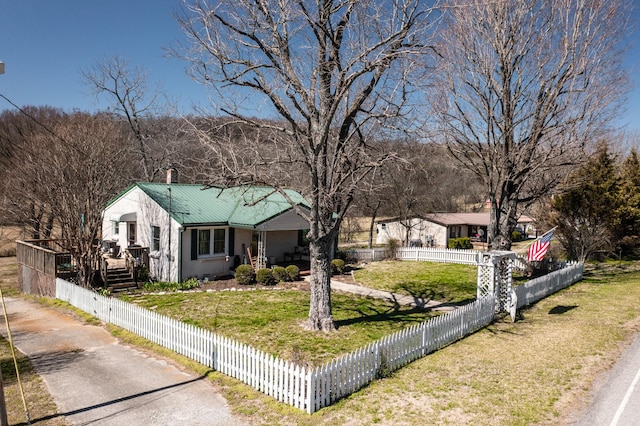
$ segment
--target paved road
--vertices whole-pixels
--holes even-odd
[[[242,425],[240,421],[231,415],[226,402],[206,379],[187,374],[165,360],[153,357],[133,348],[121,344],[102,327],[87,325],[57,311],[20,298],[7,298],[6,303],[10,326],[15,346],[28,356],[56,402],[60,413],[68,424],[81,425],[91,424],[96,425]],[[6,327],[3,318],[0,331],[6,338]]]
[[[587,412],[583,414],[576,424],[580,426],[628,426],[640,424],[640,334],[627,349],[611,370],[596,386],[596,392]]]

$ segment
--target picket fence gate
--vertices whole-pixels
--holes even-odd
[[[443,347],[488,324],[493,320],[495,302],[493,294],[420,324],[404,329],[318,367],[307,367],[298,365],[234,340],[120,300],[103,296],[58,278],[56,284],[56,298],[67,302],[107,323],[113,324],[222,373],[235,378],[280,401],[310,413],[332,404],[369,383],[409,363]]]

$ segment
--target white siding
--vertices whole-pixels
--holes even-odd
[[[179,224],[174,220],[169,218],[168,213],[142,191],[138,188],[134,187],[106,209],[103,218],[103,240],[117,240],[122,251],[128,247],[127,230],[129,222],[120,222],[120,232],[116,237],[112,232],[113,227],[111,219],[114,215],[130,214],[135,212],[136,228],[136,239],[135,243],[143,247],[152,247],[152,226],[160,226],[160,251],[150,252],[150,273],[153,278],[165,281],[178,281],[178,260]],[[169,255],[169,242],[171,238],[171,259]]]
[[[206,276],[210,278],[226,276],[232,273],[230,269],[233,265],[233,256],[225,254],[212,256],[207,258],[202,258],[194,260],[191,259],[192,235],[192,228],[188,228],[182,232],[181,242],[182,248],[182,280],[194,277],[202,279]],[[229,228],[225,228],[227,233],[227,251],[228,249]]]
[[[246,247],[250,247],[253,229],[234,229],[234,251],[204,259],[191,260],[191,228],[182,229],[179,223],[169,217],[169,213],[137,187],[133,187],[105,210],[103,217],[103,240],[116,241],[122,251],[128,247],[127,227],[130,222],[119,222],[119,235],[114,235],[112,218],[118,216],[128,220],[135,218],[136,228],[136,239],[135,243],[143,247],[153,248],[152,226],[160,226],[160,250],[151,252],[149,262],[151,278],[164,281],[178,281],[193,277],[201,279],[206,276],[210,278],[229,275],[234,264],[234,255],[239,255],[242,260],[246,254]],[[268,230],[266,240],[267,256],[283,260],[283,252],[291,252],[297,244],[297,229],[309,226],[294,211],[290,211],[263,224],[258,230]],[[227,233],[226,251],[229,249],[229,228],[225,228]],[[171,240],[171,256],[169,256],[169,240]]]
[[[409,235],[410,240],[420,239],[424,245],[429,239],[433,239],[433,244],[438,247],[446,247],[447,241],[447,234],[446,227],[424,220],[415,218],[405,222],[410,224],[411,228]],[[399,221],[395,222],[377,223],[377,232],[376,243],[383,245],[387,243],[392,238],[400,241],[406,244],[406,227]]]

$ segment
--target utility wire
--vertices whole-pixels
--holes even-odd
[[[4,95],[0,93],[0,97],[7,101],[11,105],[34,122],[56,138],[63,142],[64,144],[73,149],[79,153],[85,155],[85,151],[84,151],[57,134],[46,125],[42,123],[37,119],[27,112]]]

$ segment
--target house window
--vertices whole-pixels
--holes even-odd
[[[225,229],[215,229],[214,232],[213,249],[213,253],[216,254],[221,254],[225,253]]]
[[[118,221],[114,221],[112,222],[113,226],[113,235],[119,235],[119,223]]]
[[[211,231],[207,229],[208,230],[199,230],[198,235],[198,255],[207,255],[211,254],[210,243],[211,245]]]
[[[160,227],[156,226],[152,226],[152,251],[159,251],[160,249]]]
[[[226,229],[222,228],[216,229],[202,229],[198,230],[198,256],[203,256],[219,254],[224,254],[226,247]]]

